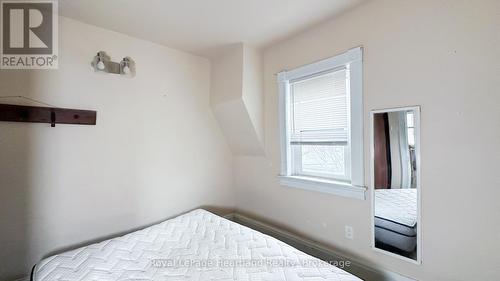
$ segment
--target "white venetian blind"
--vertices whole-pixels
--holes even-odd
[[[335,144],[346,145],[348,141],[348,116],[349,112],[347,92],[347,74],[346,69],[342,69],[294,82],[291,83],[291,112],[292,116],[291,131],[292,129],[290,142],[293,144]]]

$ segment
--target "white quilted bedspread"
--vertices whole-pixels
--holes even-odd
[[[411,227],[415,226],[417,222],[417,190],[413,188],[411,189],[379,189],[375,190],[375,216]]]
[[[242,280],[246,281],[271,280],[286,280],[290,281],[301,280],[329,280],[348,281],[360,279],[338,268],[320,261],[276,239],[203,210],[196,210],[153,226],[119,237],[50,257],[41,261],[34,269],[33,281],[50,281],[54,280],[69,281],[85,280],[92,281],[140,280]]]

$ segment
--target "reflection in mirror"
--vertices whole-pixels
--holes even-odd
[[[418,198],[417,153],[416,129],[418,113],[417,108],[399,110],[379,111],[373,113],[373,174],[374,230],[374,243],[375,247],[410,259],[417,260],[418,226]]]

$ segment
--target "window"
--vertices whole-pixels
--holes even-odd
[[[414,119],[414,115],[413,111],[408,111],[406,115],[406,123],[408,131],[407,135],[408,143],[410,147],[414,147],[415,145],[415,134]]]
[[[290,83],[290,139],[292,175],[320,177],[345,181],[350,180],[349,151],[349,112],[347,90],[347,70],[343,68],[312,77],[301,79]]]
[[[362,79],[361,58],[361,48],[356,48],[337,56],[292,70],[279,73],[278,80],[280,87],[280,109],[282,165],[281,174],[281,183],[288,186],[310,189],[359,198],[364,198],[362,122],[363,118],[361,83]]]

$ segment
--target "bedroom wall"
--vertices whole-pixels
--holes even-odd
[[[263,155],[262,150],[264,134],[263,120],[264,114],[263,103],[264,105],[263,82],[263,64],[262,66],[263,59],[260,50],[251,46],[243,45],[243,66],[242,71],[243,76],[242,99],[248,112],[248,114],[258,138],[259,147],[261,148],[259,152]]]
[[[29,273],[30,268],[44,256],[154,223],[201,206],[216,208],[232,208],[234,204],[234,191],[232,187],[232,155],[211,110],[209,101],[210,79],[210,62],[206,59],[61,17],[59,23],[59,70],[0,71],[0,96],[21,95],[61,107],[97,110],[97,126],[58,125],[51,129],[49,124],[0,123],[0,261],[0,280],[10,280]],[[132,79],[111,75],[93,73],[90,68],[90,61],[98,50],[105,50],[116,62],[129,55],[137,63],[137,76]],[[27,103],[20,99],[0,99],[0,102]]]
[[[259,51],[242,43],[236,43],[224,47],[222,53],[211,57],[211,82],[210,99],[213,111],[216,118],[219,123],[228,143],[231,148],[233,155],[263,155],[263,92],[262,57]]]
[[[500,1],[439,0],[411,1],[378,0],[368,2],[334,19],[319,25],[264,50],[265,108],[265,157],[236,157],[235,162],[235,177],[237,188],[237,204],[239,211],[262,219],[323,243],[375,267],[388,269],[423,281],[456,280],[498,280],[500,276],[500,232],[499,215],[500,178],[498,174],[500,127],[500,79],[500,33]],[[422,214],[422,265],[418,266],[374,252],[370,247],[370,198],[363,201],[280,186],[277,179],[279,167],[278,91],[275,74],[284,69],[290,69],[338,54],[360,45],[364,46],[365,177],[369,185],[369,111],[374,109],[421,104]],[[354,240],[344,239],[344,224],[354,227]]]

